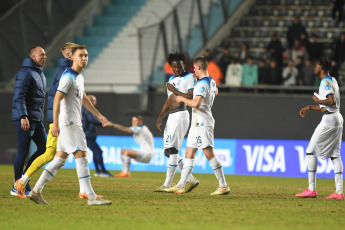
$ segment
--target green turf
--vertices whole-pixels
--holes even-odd
[[[13,166],[0,166],[0,229],[122,229],[276,229],[345,229],[345,201],[325,200],[323,198],[334,191],[334,180],[326,179],[317,179],[319,197],[315,199],[302,199],[294,197],[294,193],[299,192],[307,187],[307,178],[299,178],[259,177],[226,175],[226,179],[231,189],[231,195],[213,197],[208,194],[214,191],[218,184],[214,175],[206,174],[195,174],[200,182],[200,186],[190,193],[182,195],[152,192],[165,180],[165,173],[147,172],[132,172],[132,178],[108,178],[92,177],[92,185],[97,194],[102,194],[105,198],[114,201],[112,206],[89,207],[85,200],[79,200],[77,196],[79,189],[76,171],[72,169],[60,169],[52,182],[48,183],[44,189],[43,195],[50,205],[46,206],[36,204],[28,200],[10,196],[9,193],[12,185],[13,175]],[[31,183],[32,187],[43,170],[39,170],[33,177]],[[174,182],[178,181],[180,174],[176,174]]]

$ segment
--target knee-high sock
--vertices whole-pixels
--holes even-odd
[[[182,158],[178,155],[178,164],[177,168],[182,174],[182,171],[184,167],[184,163]],[[187,182],[192,182],[196,180],[192,174],[191,173],[187,179]]]
[[[89,169],[88,164],[87,157],[82,157],[75,160],[76,162],[77,173],[79,178],[80,182],[79,181],[81,187],[80,191],[85,191],[88,196],[89,199],[91,200],[96,198],[96,195],[92,188],[91,184],[90,179],[91,178]]]
[[[309,188],[307,188],[311,191],[315,191],[316,189],[316,179],[317,163],[317,159],[315,155],[313,154],[311,155],[307,155],[308,172]]]
[[[185,162],[183,170],[181,174],[181,178],[177,185],[177,187],[178,187],[182,188],[186,186],[185,185],[193,170],[194,166],[194,159],[185,159]]]
[[[223,187],[227,187],[227,184],[225,180],[225,176],[224,175],[222,166],[218,159],[215,157],[209,161],[212,168],[214,172],[216,177],[219,181],[219,184]]]
[[[130,159],[131,161],[130,157],[123,155],[121,155],[122,163],[122,172],[129,174],[130,170]]]
[[[24,175],[20,180],[20,183],[24,185],[26,185],[32,175],[39,169],[47,163],[53,160],[56,153],[56,148],[54,147],[48,147],[45,153],[35,159]]]
[[[66,160],[65,158],[61,158],[56,156],[54,158],[47,166],[44,170],[36,184],[33,190],[33,191],[37,193],[41,193],[45,184],[51,180],[55,175],[57,172],[57,170],[65,164]]]
[[[170,154],[169,158],[168,159],[168,164],[169,164],[167,169],[166,178],[165,182],[164,182],[163,186],[170,187],[175,174],[176,170],[178,166],[178,154]]]
[[[342,157],[339,157],[333,160],[332,161],[334,165],[335,180],[336,192],[336,193],[341,194],[343,193],[343,164],[341,158]]]

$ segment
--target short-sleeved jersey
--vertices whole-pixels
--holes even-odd
[[[324,99],[326,99],[329,94],[333,94],[334,96],[335,104],[330,106],[320,105],[320,108],[325,108],[330,112],[335,112],[339,111],[340,105],[340,96],[339,87],[337,82],[336,79],[328,75],[321,81],[319,89],[319,95],[321,100]]]
[[[59,84],[57,91],[62,92],[65,96],[61,103],[60,107],[59,124],[62,125],[70,125],[74,124],[82,126],[81,118],[82,119],[81,111],[84,89],[84,77],[72,69],[68,67],[62,75]]]
[[[204,99],[199,108],[193,108],[192,111],[192,125],[195,126],[214,126],[215,121],[212,115],[211,109],[215,98],[216,90],[217,92],[216,82],[209,76],[210,77],[205,77],[199,80],[194,89],[193,95],[193,99],[197,97],[198,96],[202,96]]]
[[[130,127],[131,131],[132,129],[134,139],[140,146],[141,150],[147,151],[153,153],[154,144],[153,141],[153,136],[147,126],[143,125],[142,126]]]
[[[183,93],[188,93],[188,90],[193,89],[194,89],[195,86],[197,81],[195,75],[194,77],[192,73],[187,72],[187,73],[180,77],[175,75],[171,76],[168,82],[169,83],[173,85],[176,89],[177,90]],[[167,89],[168,98],[173,93]]]

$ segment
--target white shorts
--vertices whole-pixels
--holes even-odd
[[[214,147],[214,127],[212,126],[191,126],[191,128],[190,128],[187,140],[187,147],[203,149],[207,147]]]
[[[323,115],[322,119],[319,125],[316,127],[306,151],[308,153],[314,153],[318,157],[324,159],[332,157],[340,157],[340,150],[342,137],[343,125],[343,117],[339,112],[335,112],[335,113]]]
[[[68,153],[74,153],[74,152],[79,150],[83,151],[87,151],[87,147],[86,138],[82,127],[77,125],[61,125],[60,128],[60,132],[57,143],[57,147],[56,150],[59,151]]]
[[[152,152],[143,150],[137,150],[137,155],[135,160],[139,162],[146,163],[150,162],[152,158],[153,154]]]
[[[174,148],[178,150],[179,151],[182,144],[184,138],[188,130],[190,121],[189,118],[189,114],[188,110],[184,110],[182,111],[176,112],[169,115],[164,131],[164,149]]]

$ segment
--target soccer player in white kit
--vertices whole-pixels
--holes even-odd
[[[151,132],[146,125],[143,125],[143,120],[142,116],[136,115],[132,117],[132,127],[126,127],[115,123],[109,122],[111,126],[121,131],[126,132],[132,134],[134,139],[140,146],[140,150],[130,149],[121,149],[122,168],[122,172],[114,176],[116,177],[131,177],[130,172],[130,162],[131,158],[132,158],[139,162],[146,163],[150,162],[152,158],[153,154],[154,145],[153,136]]]
[[[300,110],[300,114],[303,118],[308,110],[322,111],[322,120],[315,130],[312,136],[306,151],[308,167],[309,188],[300,193],[294,195],[303,198],[313,198],[317,197],[316,185],[317,157],[322,159],[331,158],[334,167],[336,191],[324,199],[344,199],[343,190],[343,165],[340,154],[343,126],[343,118],[339,111],[340,105],[340,98],[339,87],[336,79],[329,75],[329,71],[331,67],[331,60],[327,57],[321,57],[316,64],[314,72],[315,74],[320,76],[321,80],[319,90],[319,94],[314,93],[313,100],[319,105],[308,105]]]
[[[57,151],[53,160],[47,165],[33,189],[28,196],[30,200],[43,204],[47,204],[42,195],[42,191],[45,184],[51,180],[56,174],[58,169],[64,165],[67,159],[69,153],[73,153],[76,163],[76,168],[80,183],[81,190],[85,191],[88,197],[88,205],[108,205],[113,202],[105,200],[95,194],[90,183],[90,172],[88,167],[86,138],[82,126],[82,119],[81,110],[82,105],[101,121],[103,127],[108,125],[108,121],[93,105],[87,96],[84,90],[84,78],[81,73],[86,66],[88,61],[88,53],[84,45],[72,46],[72,57],[73,63],[72,67],[65,70],[61,77],[57,91],[54,98],[53,111],[53,125],[51,129],[51,134],[55,137],[59,134],[57,145]]]
[[[205,57],[201,56],[196,58],[194,62],[194,67],[195,75],[199,77],[199,80],[194,89],[193,95],[193,99],[188,99],[180,96],[176,97],[176,101],[183,102],[192,108],[192,122],[187,141],[187,148],[185,156],[186,157],[184,166],[180,180],[176,186],[165,190],[167,192],[180,194],[184,194],[186,181],[189,176],[192,172],[194,165],[195,154],[198,148],[203,149],[204,153],[210,164],[216,176],[219,181],[219,185],[215,192],[214,192],[209,195],[224,195],[230,193],[230,189],[226,182],[221,163],[214,154],[214,127],[215,121],[212,115],[211,109],[215,98],[218,94],[218,90],[215,81],[208,74],[208,63]]]
[[[182,96],[188,98],[192,98],[194,87],[196,83],[196,79],[191,72],[190,74],[185,70],[186,58],[185,54],[181,52],[175,52],[173,53],[169,53],[167,60],[171,66],[175,74],[169,80],[167,84],[167,91],[168,97],[157,119],[157,124],[156,122],[157,129],[161,131],[160,125],[161,127],[162,118],[167,114],[169,114],[164,131],[164,153],[168,158],[168,167],[164,184],[157,189],[156,192],[164,192],[164,190],[171,187],[171,184],[177,168],[182,172],[183,168],[183,160],[178,154],[184,138],[188,130],[189,124],[189,113],[184,103],[175,101],[176,96]],[[199,185],[199,181],[192,176],[191,174],[187,182],[188,182],[186,192],[189,192]]]

